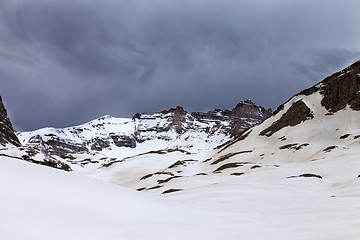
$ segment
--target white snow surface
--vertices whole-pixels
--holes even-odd
[[[140,145],[136,155],[131,148],[106,149],[100,152],[75,155],[78,160],[86,158],[100,160],[100,156],[114,157],[118,160],[90,165],[72,165],[74,172],[65,172],[43,166],[39,166],[8,157],[23,154],[19,149],[9,147],[1,151],[0,160],[0,239],[184,239],[230,239],[263,240],[267,239],[318,240],[360,240],[360,160],[360,114],[348,107],[335,113],[329,113],[320,103],[322,96],[317,92],[309,96],[299,95],[290,100],[279,113],[249,131],[248,137],[240,141],[232,141],[220,148],[204,151],[207,141],[197,135],[191,141],[191,147],[186,148],[187,140],[183,139],[181,146],[190,152],[174,150],[168,142],[157,139],[148,140],[149,145]],[[315,116],[295,126],[284,127],[270,136],[259,136],[260,132],[267,128],[288,111],[292,104],[299,100],[303,101]],[[152,121],[145,120],[146,128],[151,127]],[[118,124],[130,124],[123,120],[116,120]],[[100,127],[94,122],[95,129]],[[88,137],[85,130],[83,137]],[[232,165],[221,170],[217,169]]]
[[[198,188],[190,182],[185,182],[192,188],[183,192],[177,192],[162,196],[130,190],[123,187],[87,178],[76,173],[69,173],[19,160],[0,157],[0,187],[1,191],[0,206],[0,240],[77,239],[191,239],[285,239],[304,240],[317,239],[336,240],[340,239],[357,240],[360,235],[360,198],[359,179],[351,178],[345,181],[334,184],[332,180],[323,180],[314,178],[284,179],[290,172],[297,173],[308,168],[324,168],[324,164],[314,162],[315,166],[309,166],[290,164],[280,168],[262,171],[245,177],[229,176],[215,177],[217,184],[205,184]],[[337,168],[336,159],[331,159],[328,168],[334,171],[349,171]],[[358,160],[344,158],[344,162],[350,165]],[[205,176],[198,176],[200,181]]]

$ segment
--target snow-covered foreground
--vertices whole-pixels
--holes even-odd
[[[213,213],[188,207],[180,204],[140,193],[117,186],[90,179],[84,177],[50,168],[12,159],[0,158],[0,183],[1,194],[0,207],[0,239],[88,239],[189,239],[193,238],[201,239],[205,233],[214,236],[222,234],[213,228],[208,229],[209,226],[216,226],[218,221]]]
[[[325,240],[337,239],[358,240],[360,236],[360,178],[352,177],[346,182],[313,178],[286,178],[290,172],[296,174],[312,169],[322,169],[321,160],[304,165],[306,163],[290,163],[279,168],[258,169],[257,173],[240,176],[208,176],[201,181],[201,175],[198,180],[199,186],[194,188],[193,181],[182,180],[182,186],[190,185],[187,190],[164,195],[152,194],[148,192],[139,192],[82,176],[78,173],[69,173],[15,159],[0,157],[0,240],[25,239],[87,239],[243,239],[307,239]],[[339,167],[338,161],[329,159],[327,165],[331,172]],[[357,159],[344,157],[344,163],[351,165]],[[217,184],[205,184],[213,182],[215,177]]]

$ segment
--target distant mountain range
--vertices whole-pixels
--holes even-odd
[[[231,110],[223,110],[217,109],[213,111],[188,113],[180,106],[154,114],[138,113],[131,118],[117,118],[109,116],[104,116],[83,125],[61,129],[45,128],[30,132],[14,132],[4,109],[4,123],[6,127],[2,140],[2,144],[11,143],[17,146],[21,145],[25,152],[22,156],[25,160],[40,162],[56,162],[55,166],[62,168],[66,165],[78,165],[83,167],[87,164],[91,165],[108,164],[114,161],[118,161],[122,158],[134,156],[151,151],[169,151],[196,152],[208,150],[240,134],[245,130],[258,124],[271,115],[272,111],[256,105],[250,100],[245,100]],[[71,167],[65,167],[68,171]]]

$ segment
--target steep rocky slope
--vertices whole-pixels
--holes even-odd
[[[3,103],[2,100],[1,95],[0,97],[0,145],[6,146],[4,145],[9,144],[11,144],[16,146],[20,146],[20,143],[14,131],[10,120],[7,114],[7,112]]]

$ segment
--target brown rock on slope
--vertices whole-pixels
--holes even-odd
[[[0,144],[4,146],[9,143],[14,145],[17,146],[21,146],[21,145],[14,131],[10,120],[8,116],[7,117],[7,112],[3,103],[2,100],[1,95],[0,97]]]

